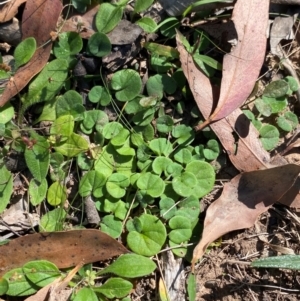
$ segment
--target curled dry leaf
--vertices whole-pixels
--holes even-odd
[[[251,92],[257,79],[264,59],[267,39],[266,32],[268,24],[269,0],[238,0],[234,7],[232,17],[237,33],[238,39],[237,44],[229,54],[225,55],[223,62],[223,72],[220,95],[217,105],[212,114],[198,129],[202,128],[214,121],[219,120],[227,116],[232,112],[243,104]]]
[[[14,268],[23,266],[27,261],[43,259],[53,263],[59,268],[65,268],[75,266],[82,262],[85,264],[105,260],[129,252],[124,246],[108,235],[99,230],[92,229],[76,230],[62,232],[45,232],[27,235],[11,241],[7,244],[0,247],[0,277],[8,271]]]
[[[13,0],[11,1],[10,1],[3,6],[0,11],[0,23],[2,23],[6,22],[10,20],[17,14],[19,6],[23,3],[27,1],[28,0]]]
[[[268,169],[243,173],[233,178],[230,182],[225,184],[222,194],[215,202],[210,205],[207,211],[204,223],[204,229],[201,240],[194,250],[192,264],[193,266],[198,259],[202,257],[208,245],[215,240],[228,232],[253,226],[258,216],[267,210],[270,206],[281,198],[294,184],[300,171],[300,166],[293,164],[286,165]],[[290,197],[295,199],[295,195]]]
[[[265,168],[269,166],[270,157],[268,152],[264,150],[258,138],[259,134],[255,128],[242,112],[240,109],[237,109],[227,117],[211,124],[210,126],[218,137],[224,148],[227,152],[231,161],[236,168],[241,171],[250,171]],[[208,118],[211,112],[213,105],[219,94],[219,88],[211,85],[210,81],[196,66],[191,55],[186,50],[181,42],[182,37],[177,33],[177,47],[180,54],[181,65],[184,73],[187,79],[195,100],[204,118]],[[236,135],[238,136],[238,140],[236,139]]]
[[[57,21],[62,9],[62,4],[60,0],[54,0],[50,1],[44,0],[31,0],[26,3],[22,18],[22,39],[30,37],[35,37],[38,48],[29,62],[25,65],[18,69],[13,78],[8,83],[0,99],[0,106],[2,106],[23,89],[36,74],[41,71],[48,61],[52,47],[52,42],[50,39],[50,32],[55,30]]]

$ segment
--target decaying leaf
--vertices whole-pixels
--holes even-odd
[[[218,137],[224,148],[227,152],[231,161],[236,168],[241,171],[249,171],[266,168],[270,160],[270,156],[268,152],[264,150],[260,141],[258,138],[259,134],[255,128],[242,112],[240,109],[237,109],[225,118],[210,124],[210,126]],[[219,90],[217,86],[212,86],[209,80],[196,66],[191,55],[186,51],[181,41],[180,33],[177,33],[177,47],[180,54],[180,58],[183,71],[187,79],[196,102],[204,118],[208,118],[212,109],[214,101],[218,98]]]
[[[13,0],[11,1],[10,1],[3,6],[0,11],[0,23],[2,23],[6,22],[10,20],[17,14],[19,6],[23,3],[27,1],[28,0]]]
[[[238,38],[237,45],[233,47],[231,53],[224,56],[223,65],[223,75],[221,85],[220,96],[217,105],[212,114],[198,129],[202,128],[212,122],[223,118],[227,116],[237,108],[243,104],[251,92],[257,79],[264,59],[267,39],[266,35],[266,31],[268,24],[269,0],[250,0],[248,1],[238,0],[234,7],[232,17],[237,33]]]
[[[197,260],[202,257],[208,245],[215,240],[228,232],[253,226],[257,217],[268,209],[274,203],[280,199],[294,184],[300,171],[300,166],[293,164],[288,164],[283,166],[263,170],[248,172],[240,174],[224,185],[222,194],[219,199],[212,203],[207,210],[204,225],[204,229],[201,240],[194,250],[192,264],[194,265]]]
[[[129,252],[124,246],[108,235],[99,230],[91,229],[75,230],[63,232],[45,232],[27,235],[13,240],[7,244],[0,247],[0,276],[13,268],[20,267],[28,261],[42,259],[50,261],[60,268],[65,268],[75,266],[82,262],[85,264],[105,260]]]
[[[50,1],[44,0],[32,0],[27,2],[24,11],[22,18],[22,39],[25,39],[29,37],[33,37],[36,39],[37,49],[31,60],[25,65],[18,69],[13,78],[8,83],[0,99],[0,106],[2,106],[14,96],[21,91],[36,74],[42,70],[49,58],[52,47],[52,42],[50,39],[50,32],[55,30],[57,21],[62,9],[62,4],[60,0],[54,0]]]

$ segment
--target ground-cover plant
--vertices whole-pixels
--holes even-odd
[[[298,126],[298,119],[297,115],[287,109],[289,104],[288,99],[293,93],[299,89],[297,81],[292,76],[288,76],[281,80],[273,81],[267,85],[261,97],[257,98],[255,101],[255,107],[259,113],[256,117],[252,111],[244,110],[245,115],[251,120],[259,132],[262,143],[266,150],[272,150],[277,146],[280,136],[280,129],[284,134],[290,132]]]
[[[89,196],[93,199],[101,217],[100,229],[114,238],[121,238],[133,254],[125,254],[107,267],[96,273],[90,266],[85,266],[74,283],[80,289],[75,300],[123,298],[131,292],[132,284],[127,278],[137,278],[150,274],[157,267],[150,257],[155,256],[168,245],[179,258],[186,256],[188,244],[199,221],[200,206],[198,201],[212,190],[216,172],[211,163],[217,159],[220,153],[220,146],[213,135],[196,139],[192,126],[199,114],[193,110],[191,114],[184,108],[190,95],[183,74],[178,65],[178,53],[172,46],[150,43],[144,45],[151,53],[149,78],[144,84],[137,68],[118,70],[108,80],[98,66],[101,58],[111,52],[111,45],[107,35],[120,21],[127,1],[121,1],[116,4],[102,3],[96,17],[96,32],[85,42],[77,32],[61,32],[53,46],[51,59],[41,72],[30,82],[26,90],[20,92],[22,107],[18,110],[16,105],[8,103],[0,109],[1,120],[0,129],[4,142],[1,153],[1,177],[0,190],[2,195],[0,213],[8,206],[13,192],[13,173],[15,169],[6,167],[6,160],[12,153],[23,154],[26,167],[30,170],[28,192],[31,209],[43,204],[49,209],[40,219],[39,232],[65,230],[67,215],[79,200],[78,210],[82,215],[83,200]],[[61,275],[57,267],[46,261],[28,262],[21,267],[6,274],[1,281],[1,294],[20,296],[29,295]],[[152,1],[137,1],[134,12],[138,24],[147,32],[158,30],[165,38],[173,38],[180,23],[176,18],[157,26],[151,18],[140,18],[139,13],[151,5]],[[15,67],[11,70],[1,70],[0,75],[4,82],[31,59],[36,47],[34,38],[29,38],[18,45],[14,53]],[[207,56],[201,56],[200,52],[209,44],[201,33],[196,33],[193,39],[195,56],[204,71],[213,76],[213,68],[218,69],[219,65]],[[70,175],[78,181],[78,193],[70,199],[68,188]],[[83,102],[82,95],[73,88],[80,82],[88,83],[86,103]],[[94,286],[96,276],[109,277],[105,274],[114,274],[119,278],[111,277],[99,288]],[[74,0],[72,5],[80,11],[85,11],[86,5]],[[179,100],[170,104],[168,98],[177,93],[181,95]],[[178,120],[186,114],[192,119],[191,123]],[[118,118],[111,118],[108,110],[115,110]],[[34,122],[25,121],[30,115],[34,115]],[[166,112],[166,107],[171,108],[171,114]],[[35,108],[41,112],[37,118]],[[90,68],[89,61],[96,63]]]

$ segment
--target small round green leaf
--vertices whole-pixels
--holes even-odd
[[[123,174],[115,173],[114,173],[107,179],[106,186],[107,191],[113,198],[117,198],[116,199],[124,197],[124,196],[126,192],[126,187],[128,187],[130,183],[129,178]]]
[[[96,197],[100,197],[104,195],[104,189],[107,178],[101,173],[97,171],[93,170],[86,172],[86,174],[80,179],[79,188],[79,193],[83,198],[92,194]]]
[[[175,216],[170,219],[169,224],[169,225],[172,230],[173,231],[170,231],[168,235],[170,240],[174,242],[179,244],[181,243],[189,240],[192,234],[192,229],[190,220],[188,218],[181,216]]]
[[[162,155],[166,156],[166,157],[170,155],[170,154],[173,150],[172,143],[171,145],[170,141],[165,138],[158,138],[150,141],[149,146],[150,149],[156,154],[160,156]]]
[[[114,238],[118,238],[121,235],[123,227],[122,222],[116,218],[112,215],[108,215],[104,217],[103,217],[100,224],[101,230],[109,235]]]
[[[153,172],[159,175],[161,175],[161,173],[165,172],[165,174],[167,174],[167,170],[168,166],[173,163],[171,159],[161,156],[159,156],[155,158],[152,164],[152,166]]]
[[[108,38],[105,34],[100,32],[96,32],[89,38],[88,43],[88,49],[89,53],[97,57],[102,57],[110,53],[111,49],[111,44]]]
[[[110,103],[111,99],[111,95],[110,95],[108,90],[104,87],[100,86],[94,86],[90,91],[88,94],[89,100],[94,103],[98,103],[99,102],[102,106],[106,106]]]
[[[197,160],[193,161],[191,161],[186,167],[186,172],[190,172],[194,174],[195,175],[197,179],[197,183],[192,190],[193,190],[191,194],[199,198],[204,196],[205,195],[210,192],[214,185],[215,179],[215,172],[212,166],[208,163],[203,161]]]
[[[288,83],[284,80],[278,80],[271,82],[265,89],[263,95],[267,97],[277,98],[285,96],[287,94],[289,87]]]
[[[141,174],[141,175],[136,184],[139,189],[144,193],[149,195],[154,198],[159,196],[164,192],[165,184],[163,180],[160,177],[149,172],[148,172]]]
[[[111,85],[112,89],[116,91],[116,98],[120,101],[127,101],[131,100],[137,96],[140,92],[142,87],[142,82],[139,74],[135,70],[129,69],[125,69],[123,70],[118,71],[112,76]]]
[[[173,127],[174,123],[173,119],[169,116],[167,114],[156,119],[156,122],[157,130],[162,133],[167,133],[171,131]]]
[[[82,39],[79,34],[80,33],[74,32],[64,32],[59,34],[59,41],[55,43],[53,50],[54,54],[57,58],[67,58],[71,56],[74,56],[82,50],[83,44]]]
[[[140,232],[134,231],[129,232],[127,238],[127,242],[130,249],[137,254],[147,256],[152,256],[158,253],[163,245],[165,241],[166,237],[166,231],[165,227],[161,221],[157,217],[148,214],[144,214],[138,218],[141,222],[142,228]]]
[[[193,173],[189,172],[185,172],[180,175],[180,176],[173,178],[172,183],[173,188],[176,193],[181,196],[185,197],[190,196],[193,192],[192,188],[193,189],[196,185],[197,184],[197,180],[196,176]]]
[[[275,126],[267,124],[267,125],[262,126],[259,132],[260,136],[260,139],[262,143],[264,148],[268,151],[271,150],[276,147],[279,141],[279,135],[280,135],[278,130]]]
[[[177,210],[175,203],[175,202],[173,199],[169,198],[166,197],[166,198],[161,199],[159,203],[160,211],[160,216],[167,220],[174,216]]]
[[[192,128],[183,124],[181,125],[179,125],[173,128],[172,132],[172,136],[175,138],[177,138],[176,142],[179,144],[189,145],[194,139],[195,137],[195,133]]]
[[[205,148],[204,147],[203,153],[206,159],[209,161],[215,160],[219,155],[220,153],[220,148],[219,144],[216,140],[212,139],[208,141]]]
[[[278,126],[283,130],[289,132],[296,128],[298,124],[298,116],[291,112],[285,112],[283,116],[278,117],[277,122]]]

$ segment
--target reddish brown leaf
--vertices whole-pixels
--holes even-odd
[[[224,148],[227,152],[231,161],[238,170],[243,171],[249,171],[266,168],[270,159],[269,153],[264,150],[258,138],[259,134],[255,128],[239,109],[237,109],[227,117],[211,124],[210,126],[218,137]],[[178,50],[180,54],[181,65],[197,104],[204,118],[208,118],[211,112],[213,105],[213,99],[216,100],[218,96],[218,87],[212,86],[209,80],[196,66],[191,55],[186,51],[180,40],[180,34],[177,34],[177,40]],[[235,137],[238,136],[238,141]]]
[[[25,87],[32,78],[43,69],[49,58],[52,45],[52,41],[50,40],[50,32],[55,30],[57,21],[61,12],[62,4],[60,0],[32,0],[27,2],[24,11],[22,18],[22,39],[29,37],[35,37],[37,44],[37,49],[31,60],[25,65],[18,69],[13,78],[8,83],[0,99],[0,106],[2,106]]]
[[[64,24],[61,30],[61,32],[66,32],[70,31],[75,32],[79,32],[79,33],[82,38],[88,39],[92,36],[91,35],[95,33],[96,29],[94,23],[94,18],[97,13],[99,9],[99,5],[93,7],[86,12],[85,14],[81,15],[73,15],[69,16],[69,17]]]
[[[232,179],[231,182],[225,184],[222,194],[218,200],[211,204],[207,210],[204,225],[204,230],[200,241],[194,251],[192,264],[194,265],[197,260],[202,257],[208,245],[215,240],[228,232],[253,226],[258,216],[269,208],[272,204],[280,199],[294,184],[300,171],[300,166],[293,164],[290,164],[265,170],[254,171],[241,174]],[[295,199],[295,195],[290,197]]]
[[[84,230],[75,230],[63,232],[49,232],[38,233],[20,237],[0,247],[0,276],[13,268],[20,267],[29,261],[42,259],[50,261],[57,265],[60,268],[65,268],[75,266],[83,261],[84,264],[106,260],[112,257],[129,252],[124,246],[108,235],[99,230],[91,229]]]
[[[237,108],[243,104],[251,92],[257,79],[264,59],[267,39],[266,35],[266,31],[268,24],[269,0],[238,0],[234,7],[232,18],[237,32],[238,38],[237,45],[233,49],[230,54],[225,55],[223,62],[223,73],[219,100],[217,106],[212,114],[205,123],[206,125],[214,121],[219,120],[227,116]],[[201,128],[205,127],[202,124]]]
[[[10,20],[17,14],[19,6],[23,3],[27,1],[28,0],[12,0],[4,5],[1,9],[0,12],[0,23],[2,23],[6,22]]]

